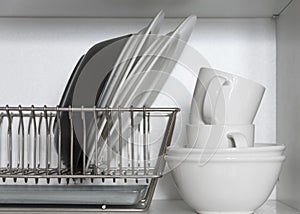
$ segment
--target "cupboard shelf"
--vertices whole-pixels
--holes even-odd
[[[134,0],[56,0],[0,0],[0,17],[86,17],[133,18],[139,18],[152,17],[160,10],[164,10],[168,18],[185,17],[193,13],[199,17],[270,17],[281,12],[292,0],[206,0]]]
[[[144,212],[144,214],[158,214],[162,213],[167,214],[194,214],[195,212],[190,208],[181,200],[154,200],[148,212]],[[255,214],[299,214],[300,212],[278,201],[269,200],[262,207],[255,211]],[[80,210],[72,208],[64,208],[66,209],[58,208],[53,208],[49,207],[41,209],[42,208],[20,207],[0,207],[0,213],[7,213],[8,211],[14,213],[24,213],[25,211],[37,213],[41,213],[46,210],[48,212],[54,213],[69,212],[73,212],[84,211],[86,210]],[[115,214],[112,211],[111,214]],[[118,212],[117,214],[123,214]],[[96,212],[98,210],[95,210],[95,214]]]

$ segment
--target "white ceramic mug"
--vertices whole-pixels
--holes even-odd
[[[208,149],[227,148],[238,147],[236,148],[247,147],[254,147],[254,136],[255,128],[253,124],[249,125],[211,125],[197,124],[199,125],[191,124],[186,124],[187,132],[187,148],[204,148]]]
[[[265,89],[263,86],[255,82],[235,75],[208,68],[201,68],[198,77],[193,97],[190,115],[190,124],[196,124],[200,123],[205,124],[230,124],[234,125],[245,124],[252,124],[262,99]]]

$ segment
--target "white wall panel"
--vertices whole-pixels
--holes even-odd
[[[138,31],[148,23],[150,19],[57,19],[0,18],[0,92],[0,105],[8,104],[13,105],[21,104],[26,105],[57,105],[62,92],[75,64],[81,55],[87,51],[94,43],[114,37]],[[257,81],[266,86],[267,90],[255,121],[256,127],[256,141],[261,142],[276,142],[276,65],[275,24],[274,20],[268,19],[198,19],[197,25],[189,43],[204,56],[212,67],[233,73]],[[171,79],[179,80],[186,91],[187,96],[183,101],[176,92],[171,90],[174,82],[169,81],[164,89],[179,103],[182,103],[183,112],[187,113],[195,82],[196,73],[184,73],[177,69]],[[166,176],[160,183],[155,198],[178,198],[170,176]],[[175,28],[180,20],[176,19],[167,19],[161,32],[167,32]],[[174,136],[174,140],[181,141],[185,140],[184,131],[179,135],[178,127]]]

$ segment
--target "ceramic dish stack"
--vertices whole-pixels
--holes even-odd
[[[190,114],[190,124],[187,124],[187,142],[185,147],[168,147],[166,159],[178,189],[183,199],[193,208],[200,213],[252,213],[268,199],[277,181],[285,157],[283,153],[285,146],[273,144],[254,144],[254,129],[253,121],[263,96],[265,88],[259,84],[247,79],[223,72],[207,68],[202,68],[199,73]]]
[[[159,34],[160,28],[164,19],[164,12],[160,11],[152,21],[144,28],[136,33],[114,38],[98,43],[89,49],[80,59],[74,69],[65,89],[58,107],[29,108],[17,107],[18,115],[28,115],[30,110],[29,128],[35,124],[35,114],[39,117],[37,131],[33,139],[43,139],[41,135],[46,132],[45,148],[38,145],[39,154],[32,152],[32,164],[27,166],[34,166],[33,171],[36,184],[40,183],[39,178],[44,177],[49,184],[54,178],[58,178],[58,185],[51,185],[52,190],[38,186],[24,197],[20,196],[15,189],[5,189],[5,201],[11,201],[16,198],[24,204],[28,203],[55,204],[83,204],[100,207],[106,211],[143,211],[149,208],[158,179],[162,176],[162,171],[165,165],[164,155],[167,147],[171,142],[176,116],[180,108],[165,108],[163,103],[154,109],[153,104],[172,73],[191,35],[196,22],[196,16],[191,15],[185,19],[173,30],[166,34]],[[16,180],[22,177],[26,179],[33,174],[22,171],[20,176],[14,169],[15,163],[13,162],[15,155],[20,158],[24,157],[25,150],[23,146],[17,154],[7,154],[9,175],[2,175],[3,180],[10,176]],[[52,198],[37,197],[37,191],[51,191]],[[5,111],[7,115],[12,114],[17,108],[6,106]],[[68,189],[59,187],[64,181],[75,185]],[[19,129],[19,136],[24,122],[20,116]],[[154,127],[156,123],[160,124],[158,131]],[[80,200],[78,200],[76,191],[80,191]],[[40,166],[40,160],[44,160],[45,164]],[[54,142],[55,154],[51,149]],[[47,127],[42,127],[44,119]],[[93,197],[88,191],[94,191]],[[7,131],[10,136],[13,131]],[[22,159],[23,166],[26,159]],[[44,153],[46,158],[41,158]],[[65,194],[60,194],[63,189]],[[32,146],[34,152],[36,147]],[[7,172],[6,169],[0,171]]]
[[[191,35],[196,23],[196,16],[192,15],[183,20],[174,30],[164,35],[159,33],[160,28],[164,19],[164,12],[160,11],[147,27],[134,34],[130,34],[102,42],[95,45],[79,60],[68,82],[60,102],[59,107],[63,107],[67,108],[74,107],[116,108],[123,107],[150,107],[154,102],[171,74],[176,63],[180,57]],[[118,116],[113,114],[110,122],[108,122],[105,115],[97,115],[96,122],[93,114],[86,114],[87,137],[86,144],[83,140],[84,134],[82,124],[82,118],[80,114],[74,114],[72,124],[70,124],[68,112],[61,112],[61,121],[63,126],[61,139],[62,143],[61,150],[63,164],[68,168],[72,168],[79,173],[90,167],[91,163],[96,161],[96,159],[105,159],[107,154],[103,151],[107,150],[105,141],[110,138],[112,148],[118,143],[120,134],[119,131]],[[131,123],[131,116],[128,114],[122,125],[122,132],[126,133],[130,133]],[[134,114],[132,119],[135,121],[135,127],[142,123],[142,114]],[[59,148],[58,144],[59,138],[57,131],[55,134],[56,151],[59,152]],[[95,138],[99,141],[97,147],[94,142]],[[72,147],[73,157],[70,156],[70,147]],[[70,146],[71,138],[74,142],[74,145]],[[95,122],[97,123],[97,132],[94,126]],[[124,137],[129,138],[131,134],[128,134]],[[110,127],[110,132],[107,132],[107,127]]]

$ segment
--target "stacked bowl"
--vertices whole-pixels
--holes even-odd
[[[167,151],[166,160],[181,196],[187,203],[199,213],[209,214],[214,213],[252,213],[268,199],[278,179],[284,158],[283,153],[285,146],[276,144],[254,144],[255,127],[253,121],[263,96],[265,88],[257,83],[228,73],[206,68],[202,68],[199,73],[190,115],[190,124],[186,125],[188,139],[185,147],[169,147]]]

